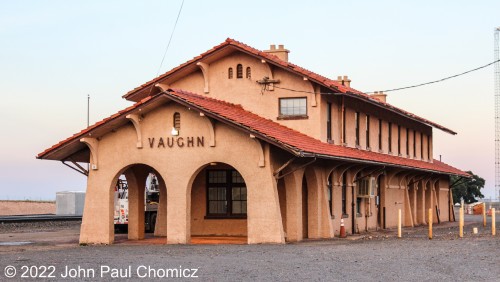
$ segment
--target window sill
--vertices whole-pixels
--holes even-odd
[[[363,215],[359,213],[357,213],[356,216],[358,218],[363,217]]]
[[[291,115],[289,116],[281,115],[277,117],[277,120],[301,120],[308,119],[308,116],[306,115]]]
[[[330,144],[335,144],[334,140],[332,139],[327,139],[327,143]]]
[[[371,151],[371,148],[369,147],[366,148],[367,151]]]
[[[349,218],[349,215],[347,214],[342,214],[342,217],[340,218]]]
[[[215,219],[247,219],[247,216],[245,215],[207,215],[203,218],[208,220]]]

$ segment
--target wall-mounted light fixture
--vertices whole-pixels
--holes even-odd
[[[173,126],[171,133],[172,136],[178,136],[179,134],[178,130],[174,127]]]

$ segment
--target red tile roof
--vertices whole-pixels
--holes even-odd
[[[208,56],[228,46],[235,48],[264,60],[270,63],[281,67],[287,70],[308,78],[309,79],[326,87],[353,97],[361,99],[395,112],[401,115],[439,129],[451,134],[457,134],[454,131],[443,126],[411,113],[375,98],[358,90],[343,85],[337,81],[325,77],[304,68],[280,59],[276,56],[256,49],[238,41],[228,38],[224,42],[201,54],[169,71],[164,74],[157,77],[128,92],[122,97],[129,99],[147,87],[152,86],[157,83],[183,68],[195,63]]]
[[[224,122],[229,123],[239,128],[249,131],[260,138],[298,155],[312,155],[321,158],[343,159],[349,161],[368,162],[391,166],[398,166],[440,173],[458,175],[468,177],[470,176],[462,171],[436,160],[432,163],[351,148],[325,143],[275,122],[245,110],[242,106],[181,90],[169,90],[143,100],[113,115],[62,141],[37,155],[38,159],[47,159],[49,154],[62,150],[70,143],[77,142],[83,137],[104,125],[123,117],[144,105],[163,97],[173,100],[183,105],[188,106]]]
[[[80,139],[84,137],[93,130],[101,126],[128,114],[135,109],[149,101],[154,98],[150,96],[145,98],[131,106],[116,113],[111,116],[100,121],[84,129],[68,138],[63,140],[42,152],[37,155],[36,158],[43,159],[45,155],[75,140],[79,142]]]
[[[299,132],[245,110],[239,105],[237,105],[181,90],[170,90],[165,94],[177,101],[198,109],[203,112],[207,112],[212,113],[248,130],[255,132],[274,141],[274,143],[282,144],[286,148],[303,153],[310,153],[322,157],[342,158],[353,160],[374,162],[382,164],[400,166],[443,173],[458,175],[469,177],[467,173],[434,159],[433,163],[394,156],[325,143]]]

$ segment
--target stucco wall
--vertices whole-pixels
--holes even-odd
[[[248,192],[248,243],[260,243],[269,242],[280,243],[284,242],[276,185],[269,165],[258,167],[261,146],[247,134],[216,122],[216,147],[209,147],[209,128],[207,124],[207,118],[176,104],[168,104],[143,115],[141,124],[144,147],[140,149],[135,147],[137,142],[137,136],[133,125],[126,125],[100,138],[98,150],[98,169],[90,171],[81,237],[81,242],[112,243],[113,239],[112,205],[114,184],[118,176],[129,166],[135,164],[146,164],[155,169],[165,181],[167,189],[167,240],[171,243],[188,243],[191,235],[191,185],[202,168],[212,162],[228,163],[240,172],[246,181]],[[183,147],[175,145],[170,149],[165,141],[165,146],[159,146],[158,138],[172,138],[170,134],[173,123],[173,115],[176,111],[181,114],[181,129],[177,141],[181,136],[185,142]],[[201,136],[205,137],[205,145],[188,147],[186,138]],[[156,138],[151,147],[150,138]],[[264,147],[267,156],[269,151]],[[99,217],[103,220],[93,220]]]

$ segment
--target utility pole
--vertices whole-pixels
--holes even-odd
[[[89,126],[90,122],[89,118],[90,114],[90,94],[88,94],[87,101],[87,129]],[[89,163],[87,165],[87,172],[91,171],[90,170],[90,160],[89,158]],[[88,178],[88,173],[87,176]]]
[[[500,200],[500,62],[497,61],[500,59],[499,41],[499,37],[500,27],[494,28],[494,62],[495,60],[494,68],[494,85],[495,107],[495,199]]]
[[[87,106],[87,127],[89,127],[89,121],[90,105],[90,96],[88,93]]]

